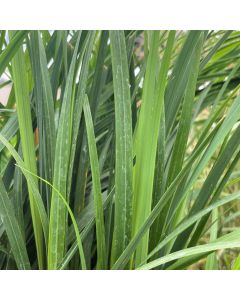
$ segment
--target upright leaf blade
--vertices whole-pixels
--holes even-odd
[[[129,84],[129,76],[127,55],[124,32],[120,31],[110,31],[111,51],[113,74],[114,95],[115,111],[115,122],[116,146],[115,155],[116,159],[115,164],[115,209],[114,230],[112,246],[112,262],[113,264],[125,248],[129,241],[131,236],[132,224],[132,187],[133,165],[132,140],[132,129],[131,106],[131,100]]]
[[[134,234],[136,234],[142,223],[147,218],[151,211],[154,173],[157,144],[160,125],[160,120],[164,102],[164,95],[167,79],[167,74],[170,62],[175,35],[174,31],[169,32],[168,40],[160,68],[158,82],[156,87],[156,75],[158,70],[157,67],[159,63],[159,55],[158,51],[159,43],[159,32],[155,30],[152,34],[150,44],[150,50],[148,56],[147,68],[146,73],[143,90],[143,96],[142,105],[137,126],[135,151],[136,155],[136,165],[134,169]],[[148,250],[148,231],[136,252],[136,266],[146,257]]]
[[[97,246],[97,253],[98,257],[97,266],[100,269],[106,269],[106,251],[105,232],[103,208],[101,189],[100,175],[98,159],[97,155],[96,140],[95,140],[93,124],[89,105],[87,95],[84,101],[84,112],[88,141],[89,154],[91,167],[91,171],[93,184],[93,190],[96,219],[96,224]]]
[[[78,46],[80,38],[80,34],[78,34],[78,39],[76,44],[67,79],[59,122],[59,125],[56,142],[53,181],[53,185],[62,195],[65,199],[67,194],[67,182],[72,134],[72,120],[73,82]],[[59,194],[53,191],[51,200],[50,221],[49,236],[48,259],[48,269],[57,269],[58,264],[60,263],[65,253],[66,227],[67,209],[61,200]]]
[[[25,58],[22,46],[21,46],[12,60],[12,69],[17,109],[18,120],[21,140],[23,156],[26,167],[28,169],[35,174],[37,173],[35,149],[33,134],[31,111],[29,95],[27,73],[25,63]],[[42,230],[41,226],[40,217],[34,200],[34,196],[31,191],[31,189],[29,186],[29,196],[35,239],[37,251],[38,261],[39,267],[41,270],[44,266],[43,243]],[[14,39],[14,34],[12,31],[10,34],[11,39]],[[36,177],[34,180],[37,185]]]

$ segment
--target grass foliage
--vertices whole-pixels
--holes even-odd
[[[238,255],[240,246],[239,212],[240,104],[239,88],[240,48],[240,32],[234,31],[64,31],[0,31],[0,269],[185,269],[192,268],[219,269],[240,269],[240,259]]]

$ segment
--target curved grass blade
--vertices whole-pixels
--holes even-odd
[[[84,242],[84,241],[87,237],[88,234],[94,225],[95,223],[95,210],[91,203],[87,206],[86,206],[80,215],[77,221],[78,227],[81,232],[82,241]],[[72,258],[76,252],[77,248],[77,242],[75,241],[72,245],[71,247],[66,254],[64,258],[59,266],[59,269],[65,269],[67,265]],[[103,203],[103,209],[107,209],[106,208],[112,200],[115,191],[114,187],[110,192],[106,198]],[[72,240],[71,239],[72,234],[70,232],[70,239],[68,240]]]
[[[59,190],[54,187],[51,183],[46,180],[35,174],[34,174],[23,167],[20,167],[21,169],[35,177],[36,177],[51,187],[59,196],[63,202],[67,209],[72,221],[74,230],[76,235],[77,241],[77,245],[79,250],[80,260],[81,258],[82,269],[86,270],[86,265],[84,253],[81,238],[79,232],[77,223],[75,219],[72,211],[68,203]]]

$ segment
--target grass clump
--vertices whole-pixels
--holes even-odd
[[[0,269],[184,269],[193,268],[216,269],[239,269],[239,190],[240,124],[239,68],[240,34],[236,31],[71,31],[0,31],[0,90],[3,96],[0,103]]]

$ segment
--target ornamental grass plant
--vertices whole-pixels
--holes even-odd
[[[201,269],[240,269],[239,251],[240,245],[240,193],[239,189],[240,173],[239,163],[240,153],[240,31],[140,31],[136,30],[116,31],[75,31],[71,30],[57,31],[2,31],[0,33],[0,269],[39,269],[58,270],[63,269],[86,270],[150,269],[171,270],[196,268]]]

